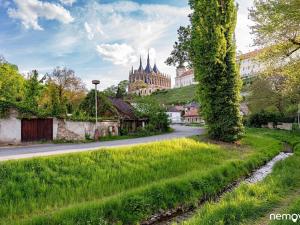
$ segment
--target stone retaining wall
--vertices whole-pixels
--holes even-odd
[[[53,136],[55,140],[72,140],[76,141],[81,140],[85,140],[88,136],[88,138],[92,138],[94,137],[95,129],[96,128],[95,123],[91,122],[81,122],[69,121],[61,119],[54,119],[53,126]],[[117,121],[100,121],[102,122],[98,122],[98,127],[97,127],[100,132],[100,137],[109,136],[107,135],[117,136],[119,133],[119,122]]]

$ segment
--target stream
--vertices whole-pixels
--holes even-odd
[[[180,207],[166,211],[162,211],[154,215],[147,220],[142,222],[141,225],[168,225],[181,223],[186,220],[194,216],[196,212],[205,202],[200,202],[199,207]],[[293,155],[291,147],[286,144],[285,147],[285,151],[280,153],[271,160],[269,162],[252,173],[249,177],[237,182],[235,182],[226,188],[226,190],[219,195],[217,199],[220,199],[225,193],[232,192],[236,188],[243,182],[254,184],[263,180],[272,172],[273,168],[277,162],[284,160],[289,157]]]

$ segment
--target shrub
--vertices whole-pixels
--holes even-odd
[[[246,124],[251,127],[257,127],[259,128],[263,126],[261,125],[266,125],[269,123],[267,122],[272,122],[277,123],[278,119],[278,118],[277,114],[273,113],[269,113],[264,111],[262,111],[259,113],[251,114],[248,119],[248,120]]]

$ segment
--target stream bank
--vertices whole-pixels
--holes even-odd
[[[293,155],[292,147],[285,143],[284,147],[282,152],[269,161],[263,166],[252,172],[250,176],[242,179],[231,184],[224,189],[224,191],[219,194],[213,201],[218,201],[225,194],[232,191],[236,188],[243,182],[254,184],[259,182],[265,179],[272,171],[276,163],[280,161],[284,160]],[[174,209],[166,211],[161,211],[148,219],[142,222],[141,225],[165,225],[178,224],[183,222],[193,217],[196,212],[206,201],[200,201],[197,206],[180,206]]]

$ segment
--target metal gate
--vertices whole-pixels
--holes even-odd
[[[48,141],[53,140],[53,119],[22,119],[21,124],[21,138],[22,142],[45,141]]]

